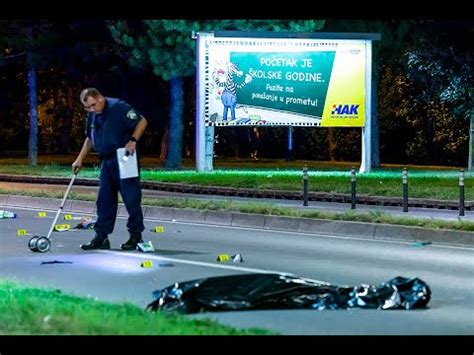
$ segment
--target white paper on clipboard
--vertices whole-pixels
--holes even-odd
[[[127,161],[124,161],[123,157],[125,156],[126,150],[125,148],[117,148],[117,158],[119,167],[120,179],[125,179],[129,178],[138,177],[138,172],[137,155],[135,151],[133,155],[129,155]]]

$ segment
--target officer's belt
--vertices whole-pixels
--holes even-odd
[[[104,154],[99,154],[99,159],[101,160],[108,159],[112,159],[117,158],[116,152],[115,151],[110,153]]]

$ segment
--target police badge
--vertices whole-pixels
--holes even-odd
[[[136,120],[138,117],[137,113],[132,109],[133,110],[130,110],[127,114],[127,118],[131,119],[132,120]]]

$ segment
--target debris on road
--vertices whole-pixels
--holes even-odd
[[[50,264],[71,264],[74,262],[70,261],[63,261],[55,260],[53,261],[47,261],[41,262],[41,265]]]
[[[238,254],[232,255],[232,261],[235,263],[243,262],[244,261],[242,255],[240,253],[236,253]]]
[[[89,217],[84,217],[86,218],[82,218],[78,224],[73,228],[76,229],[87,229],[92,230],[94,227],[96,222],[91,218]]]
[[[4,210],[0,210],[0,219],[13,219],[17,218],[17,214],[16,213]]]
[[[422,246],[431,245],[432,243],[428,241],[429,242],[415,242],[411,244],[411,246],[418,247]]]
[[[147,241],[149,242],[138,243],[137,245],[137,249],[142,252],[154,252],[155,250],[153,245],[151,241]]]

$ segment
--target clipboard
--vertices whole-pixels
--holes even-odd
[[[137,177],[139,176],[138,170],[137,155],[135,151],[133,155],[128,155],[128,160],[125,161],[123,158],[126,154],[126,148],[117,148],[117,157],[119,169],[120,179],[125,179]]]

